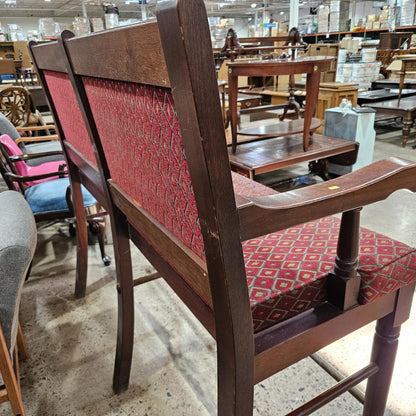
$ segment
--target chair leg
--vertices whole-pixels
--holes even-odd
[[[374,375],[369,378],[366,391],[363,416],[382,416],[384,413],[392,375],[398,344],[398,340],[400,333],[400,326],[393,326],[394,316],[390,314],[377,321],[376,332],[374,337],[371,361],[376,363],[379,367],[379,371]]]
[[[379,371],[368,379],[368,381],[365,398],[363,416],[383,416],[386,405],[387,398],[393,372],[394,365],[398,344],[398,340],[400,333],[401,324],[407,320],[410,314],[415,287],[415,283],[403,287],[396,292],[396,304],[393,312],[377,321],[376,330],[373,343],[371,361],[378,365]]]
[[[118,317],[117,340],[115,363],[113,378],[113,390],[118,394],[128,389],[130,375],[133,349],[134,335],[134,295],[133,291],[134,287],[133,282],[129,235],[127,224],[124,216],[119,212],[115,212],[113,217],[118,226],[113,228],[113,236],[114,252],[116,259],[117,286],[118,304]]]
[[[18,328],[17,339],[16,343],[17,342],[19,357],[22,360],[26,360],[28,356],[26,345],[24,340],[23,335],[20,324],[20,322],[19,321]]]
[[[252,367],[244,362],[240,363],[240,367],[236,373],[240,373],[236,375],[232,369],[225,370],[224,367],[229,365],[229,363],[225,363],[219,356],[217,360],[218,376],[218,416],[252,416],[253,412],[254,390],[253,375],[253,371]],[[244,373],[244,369],[246,369],[245,374]]]
[[[10,402],[14,415],[18,415],[25,416],[26,414],[22,400],[20,386],[20,382],[18,372],[18,365],[16,368],[16,373],[12,364],[10,355],[8,351],[4,337],[3,332],[0,326],[0,370],[6,390],[8,398]],[[19,365],[17,360],[15,357],[16,364]],[[14,354],[17,356],[17,353]]]
[[[88,263],[88,240],[86,222],[77,222],[77,269],[76,274],[75,293],[75,297],[78,299],[84,297],[86,292],[87,273]]]
[[[105,252],[105,242],[106,226],[105,219],[102,217],[98,217],[93,220],[89,221],[90,230],[97,234],[100,251],[102,259],[103,262],[105,266],[109,266],[111,263],[111,259]]]
[[[68,188],[67,193],[67,199],[68,207],[72,207],[75,213],[77,246],[77,264],[75,288],[75,297],[79,299],[84,297],[86,292],[88,260],[88,244],[87,221],[81,188],[80,180],[78,174],[78,178],[74,177],[71,182],[71,189]],[[72,189],[72,201],[71,198],[71,191]]]

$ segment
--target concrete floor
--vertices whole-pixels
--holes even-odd
[[[25,285],[21,308],[21,323],[30,356],[21,366],[23,400],[29,415],[98,415],[134,415],[143,416],[216,415],[216,369],[215,342],[163,281],[154,281],[135,288],[135,345],[130,389],[117,397],[111,389],[116,329],[116,298],[114,265],[105,268],[101,263],[97,244],[90,244],[89,272],[87,294],[84,299],[74,300],[75,247],[73,239],[69,238],[64,224],[40,230],[38,246],[30,279]],[[254,416],[276,416],[284,414],[333,384],[333,379],[308,357],[298,363],[256,386]],[[416,307],[411,318],[403,327],[386,416],[416,416]],[[386,201],[364,209],[362,217],[363,225],[412,245],[416,245],[416,209],[413,203],[415,196],[406,190],[394,194]],[[321,353],[334,365],[343,372],[347,373],[367,363],[373,331],[372,325],[327,348]],[[390,132],[378,132],[374,160],[393,155],[416,160],[416,150],[400,148],[400,131]],[[339,398],[313,414],[318,415],[359,415],[363,406],[348,392]],[[153,270],[137,250],[133,248],[135,276]],[[11,414],[9,403],[0,404],[0,416]]]

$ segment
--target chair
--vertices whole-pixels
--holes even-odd
[[[77,230],[76,234],[78,247],[77,258],[75,296],[79,298],[85,296],[87,271],[88,245],[87,230],[86,225],[88,220],[89,228],[94,231],[98,230],[98,239],[102,258],[105,265],[109,265],[111,260],[105,253],[104,245],[105,229],[105,223],[96,200],[87,190],[78,183],[71,182],[62,170],[42,172],[42,165],[36,167],[21,169],[20,166],[28,155],[9,155],[6,143],[10,146],[11,139],[6,136],[0,136],[0,172],[10,190],[17,190],[23,194],[32,211],[36,221],[51,221],[76,218]],[[70,223],[70,235],[76,235],[72,223]],[[31,173],[36,175],[26,176],[20,174],[25,171]],[[30,157],[37,157],[33,153]]]
[[[308,414],[368,377],[364,415],[381,416],[385,407],[400,326],[408,317],[416,281],[415,251],[400,243],[359,227],[359,213],[362,206],[384,199],[393,191],[403,187],[415,190],[415,164],[396,158],[386,160],[331,181],[281,194],[230,171],[205,6],[201,0],[180,0],[176,3],[164,3],[155,20],[81,37],[63,32],[62,42],[68,57],[68,73],[79,100],[80,108],[99,157],[101,173],[106,179],[111,197],[116,255],[119,305],[116,363],[112,387],[118,393],[128,387],[133,341],[133,284],[127,249],[130,238],[217,341],[218,373],[218,415],[252,415],[253,385],[374,320],[378,321],[372,359],[369,365],[301,407],[297,414]],[[343,211],[342,220],[329,216]]]
[[[41,132],[45,131],[45,126],[39,126],[21,127],[16,128],[4,115],[0,113],[0,135],[7,135],[14,140],[17,145],[19,146],[23,153],[27,154],[47,152],[57,152],[43,157],[28,159],[27,164],[31,166],[39,165],[46,162],[59,161],[64,162],[64,158],[62,152],[62,148],[60,144],[58,135],[38,135],[39,130]],[[55,126],[47,126],[51,130],[55,130]]]
[[[65,160],[46,162],[42,164],[34,166],[30,166],[25,162],[37,157],[37,155],[32,155],[24,154],[15,142],[7,135],[2,135],[0,138],[0,142],[10,158],[17,160],[14,164],[17,174],[28,177],[31,176],[41,176],[45,175],[47,176],[36,180],[23,182],[23,185],[32,186],[45,181],[56,179],[60,177],[66,176]],[[50,176],[51,171],[57,173],[57,176]],[[48,157],[47,153],[43,153],[44,157]],[[62,152],[58,152],[62,155]]]
[[[23,284],[28,272],[35,251],[37,236],[36,227],[32,212],[22,196],[15,191],[5,191],[0,193],[0,209],[2,213],[0,220],[0,370],[5,388],[0,390],[0,403],[9,401],[14,415],[26,415],[21,394],[19,373],[18,346],[17,337],[22,335],[18,320],[19,308]]]
[[[0,111],[11,121],[14,126],[25,126],[38,124],[38,119],[34,114],[32,116],[30,98],[28,92],[24,87],[15,86],[11,86],[0,90]]]

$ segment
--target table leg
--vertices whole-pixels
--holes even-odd
[[[402,138],[402,147],[406,147],[407,141],[410,134],[410,130],[413,124],[413,120],[411,114],[407,114],[403,119]]]
[[[231,69],[228,69],[229,73],[228,74],[228,89],[229,107],[231,123],[232,150],[232,154],[236,152],[237,140],[237,126],[238,122],[237,109],[238,83],[238,77],[233,75]]]
[[[306,88],[306,102],[304,114],[304,122],[303,141],[303,145],[304,151],[307,151],[310,144],[312,140],[312,135],[310,129],[312,118],[314,116],[318,99],[319,91],[320,73],[315,66],[313,73],[307,73]]]

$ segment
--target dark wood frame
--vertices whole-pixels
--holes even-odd
[[[358,247],[359,213],[362,206],[385,198],[397,188],[416,190],[415,175],[416,165],[399,159],[385,160],[331,182],[268,197],[246,198],[234,194],[223,127],[218,91],[205,8],[202,1],[179,0],[175,3],[164,3],[158,13],[157,20],[76,38],[66,31],[61,36],[68,57],[68,71],[77,95],[82,113],[100,160],[100,172],[108,187],[111,198],[117,252],[127,246],[129,237],[144,254],[217,341],[218,381],[218,415],[252,415],[253,385],[370,322],[378,320],[372,359],[369,365],[291,414],[308,414],[365,379],[369,378],[364,413],[371,416],[382,415],[386,402],[393,365],[400,325],[408,317],[414,288],[414,283],[366,305],[357,304],[360,279],[356,271]],[[134,201],[112,180],[82,80],[83,75],[172,88],[204,239],[206,264],[172,235]],[[316,308],[254,334],[249,301],[241,241],[338,212],[344,212],[334,273],[329,279],[330,291],[328,301]],[[113,387],[118,393],[128,387],[133,339],[132,283],[130,264],[122,264],[118,271],[119,299],[119,323],[118,342],[124,346],[118,349]],[[180,276],[185,275],[193,288]],[[121,261],[120,251],[115,261]]]
[[[61,73],[67,73],[65,62],[65,56],[56,41],[48,43],[38,44],[34,41],[30,41],[28,47],[39,79],[42,83],[47,100],[52,113],[67,165],[71,187],[72,200],[77,226],[77,237],[78,241],[77,260],[77,272],[75,294],[76,298],[81,298],[85,296],[87,283],[88,251],[80,248],[85,246],[88,247],[88,236],[87,229],[84,225],[87,219],[83,203],[81,188],[81,183],[85,186],[98,202],[105,211],[100,212],[100,216],[105,216],[109,207],[106,194],[100,176],[96,167],[92,165],[90,161],[69,143],[65,138],[65,134],[61,124],[59,115],[53,102],[49,89],[45,80],[44,70],[49,70]],[[109,265],[111,261],[110,257],[105,254],[104,247],[101,243],[100,248],[103,261],[105,265]],[[97,225],[101,228],[106,224],[102,221]],[[102,228],[99,233],[103,233]]]

